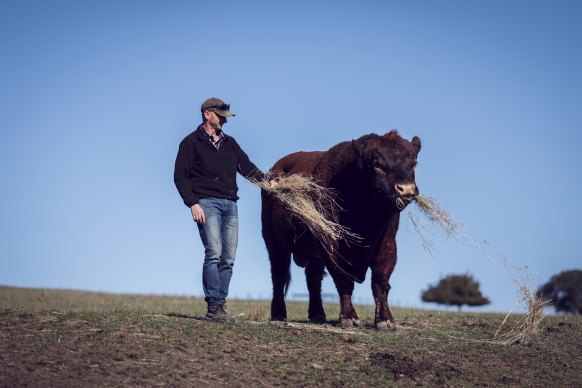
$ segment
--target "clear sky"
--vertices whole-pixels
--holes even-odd
[[[479,240],[484,240],[513,266],[529,266],[535,288],[560,271],[581,267],[582,194],[580,145],[582,138],[582,3],[578,1],[288,1],[48,1],[0,0],[0,285],[201,296],[202,247],[194,222],[173,185],[173,166],[179,142],[200,123],[200,102],[213,95],[226,100],[237,115],[224,126],[263,171],[289,152],[325,149],[367,133],[398,129],[404,137],[419,136],[423,142],[416,178],[422,194],[435,198]],[[398,236],[399,260],[391,281],[391,305],[432,308],[420,301],[420,291],[446,274],[471,272],[492,304],[477,311],[509,311],[518,295],[504,268],[469,245],[437,237],[433,256],[422,248],[421,240],[406,221],[405,211]],[[260,190],[239,177],[240,241],[230,297],[271,298],[269,261],[260,232]],[[295,266],[289,295],[307,292],[303,273]],[[358,304],[373,302],[368,280],[355,288],[354,299]],[[330,277],[324,280],[324,293],[336,292]]]

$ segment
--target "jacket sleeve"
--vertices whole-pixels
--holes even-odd
[[[233,150],[236,156],[237,160],[237,171],[244,177],[249,180],[254,180],[261,181],[265,179],[265,175],[256,165],[252,163],[247,155],[233,138],[230,139],[233,141]]]
[[[199,202],[199,198],[194,194],[189,180],[191,167],[196,157],[196,150],[193,144],[185,138],[180,144],[175,163],[174,176],[174,182],[179,193],[183,200],[185,205],[190,208],[190,207]]]

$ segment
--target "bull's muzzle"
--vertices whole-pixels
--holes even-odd
[[[396,193],[401,197],[414,197],[416,194],[416,186],[414,182],[410,183],[396,183],[394,186]]]

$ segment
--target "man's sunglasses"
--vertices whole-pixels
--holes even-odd
[[[211,109],[224,110],[222,111],[226,110],[226,111],[230,110],[230,104],[220,104],[222,105],[218,105],[207,107],[206,110]]]

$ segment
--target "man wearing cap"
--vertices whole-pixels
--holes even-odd
[[[205,249],[205,257],[203,267],[203,289],[208,307],[207,318],[216,322],[233,323],[233,319],[227,315],[224,306],[228,293],[238,238],[238,224],[236,172],[248,179],[263,180],[265,175],[249,159],[234,138],[224,133],[221,128],[227,121],[227,117],[236,115],[230,111],[230,105],[219,99],[213,97],[204,101],[201,107],[203,123],[181,141],[175,163],[174,182],[186,206],[190,207],[193,218],[197,223],[201,239]],[[272,187],[276,186],[276,182],[271,182]]]

